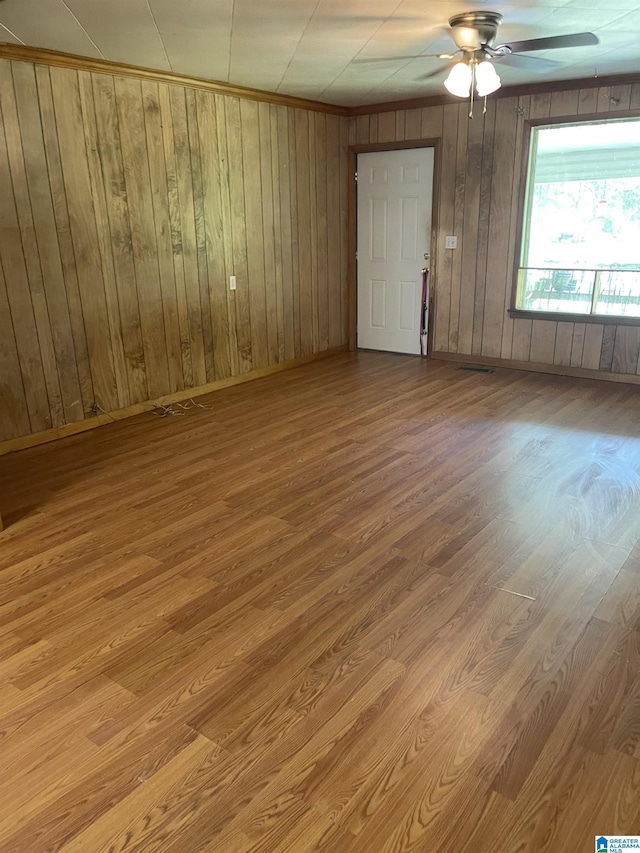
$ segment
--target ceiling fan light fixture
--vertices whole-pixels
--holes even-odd
[[[479,97],[484,97],[496,91],[501,87],[501,81],[494,67],[490,61],[485,60],[477,64],[475,71],[476,87],[477,93]]]
[[[458,62],[453,67],[444,83],[445,86],[450,93],[458,97],[465,98],[469,97],[472,83],[472,72],[470,66],[464,62]]]

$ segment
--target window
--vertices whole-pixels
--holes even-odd
[[[515,308],[520,310],[640,318],[640,118],[609,120],[532,127]]]

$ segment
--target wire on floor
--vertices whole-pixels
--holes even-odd
[[[202,409],[210,409],[213,407],[196,402],[191,398],[183,403],[179,402],[164,404],[159,406],[152,410],[152,414],[153,414],[162,418],[169,416],[183,416],[186,412],[195,408]]]

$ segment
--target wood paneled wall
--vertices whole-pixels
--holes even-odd
[[[518,97],[488,98],[487,113],[483,116],[481,102],[476,104],[474,119],[468,120],[468,103],[384,112],[350,118],[349,139],[350,145],[438,138],[442,140],[438,218],[437,265],[433,274],[436,290],[434,341],[436,351],[633,375],[640,373],[640,327],[509,318],[510,307],[525,119],[558,116],[574,117],[592,113],[612,114],[619,110],[640,109],[640,84],[559,91]],[[446,234],[458,235],[458,249],[454,251],[443,248]]]
[[[0,59],[0,441],[90,418],[94,405],[108,412],[346,344],[346,119],[153,81]],[[228,290],[229,275],[237,275],[237,291]]]

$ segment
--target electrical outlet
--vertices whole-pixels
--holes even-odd
[[[229,277],[229,289],[233,291],[237,290],[236,283],[236,277],[237,276],[233,275]]]
[[[445,236],[445,249],[457,249],[457,236]]]

